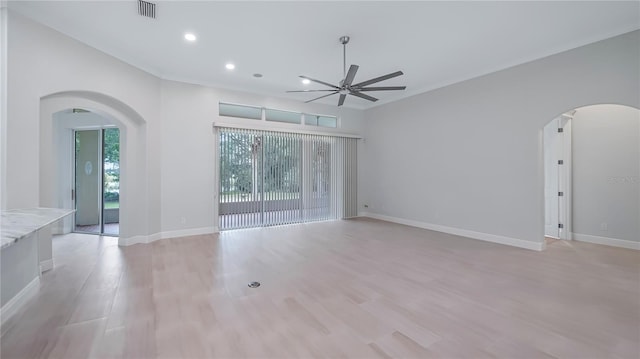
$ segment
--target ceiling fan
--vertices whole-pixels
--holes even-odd
[[[287,91],[288,93],[305,92],[331,92],[327,94],[304,102],[307,103],[336,94],[340,94],[338,102],[338,106],[342,106],[347,96],[350,95],[365,99],[374,102],[378,99],[362,92],[376,91],[405,90],[406,86],[370,87],[366,87],[369,85],[399,76],[404,74],[402,71],[398,71],[355,84],[352,84],[359,66],[357,65],[351,65],[347,73],[346,68],[346,46],[350,39],[348,36],[342,36],[339,40],[343,47],[343,73],[344,77],[339,83],[339,85],[335,85],[305,76],[298,76],[301,78],[330,87],[332,89],[314,90],[303,90]]]

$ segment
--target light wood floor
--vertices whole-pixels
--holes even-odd
[[[273,358],[335,357],[362,358],[414,357],[475,358],[491,357],[512,358],[638,358],[640,354],[640,252],[577,242],[556,241],[544,252],[528,251],[374,220],[361,219],[260,229],[244,230],[158,241],[152,244],[119,248],[114,238],[72,234],[54,238],[55,269],[44,274],[40,293],[2,329],[1,359],[49,357],[62,358],[112,357],[117,358],[161,357],[224,358],[256,357]],[[248,288],[246,283],[256,280],[263,284],[257,289]]]

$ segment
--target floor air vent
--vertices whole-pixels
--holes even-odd
[[[155,19],[156,17],[156,4],[149,2],[141,0],[138,0],[138,11],[139,15]]]

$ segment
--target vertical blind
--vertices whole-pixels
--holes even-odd
[[[357,139],[331,136],[217,127],[219,158],[219,225],[220,230],[287,224],[344,218],[357,216]]]

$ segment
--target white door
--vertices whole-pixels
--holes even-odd
[[[556,238],[560,238],[559,223],[559,169],[558,160],[560,153],[560,137],[558,131],[560,122],[558,117],[544,127],[543,143],[544,151],[544,170],[545,186],[544,190],[545,196],[545,236]]]

